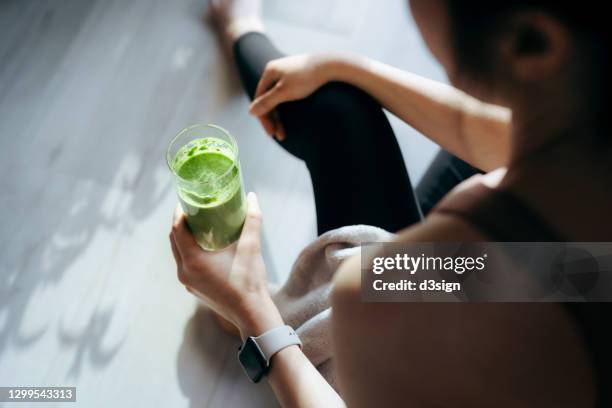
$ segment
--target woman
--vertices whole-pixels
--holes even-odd
[[[411,0],[412,13],[431,52],[444,67],[454,87],[436,83],[359,56],[332,53],[283,57],[265,35],[257,0],[222,0],[211,3],[213,17],[226,43],[231,46],[245,89],[254,100],[249,109],[284,148],[305,161],[313,178],[319,233],[346,225],[367,224],[398,232],[397,242],[448,241],[610,241],[612,218],[608,209],[612,200],[611,145],[604,118],[608,47],[604,19],[591,1],[574,6],[552,1]],[[345,262],[336,275],[333,293],[333,345],[343,402],[296,346],[287,347],[274,356],[268,379],[282,406],[467,406],[609,406],[607,334],[602,330],[603,305],[566,306],[558,304],[369,304],[360,302],[360,268],[358,256]],[[238,246],[219,253],[205,253],[197,247],[178,211],[170,236],[181,282],[239,329],[243,340],[284,324],[268,292],[259,241],[261,217],[255,196],[250,194],[247,220]],[[473,167],[448,155],[437,159],[425,178],[420,204],[416,201],[396,142],[381,105]],[[488,173],[468,178],[438,202],[453,184],[473,174],[474,167]]]

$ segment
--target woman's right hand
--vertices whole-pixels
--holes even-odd
[[[267,64],[257,87],[254,99],[249,108],[251,114],[258,117],[267,133],[279,140],[284,140],[285,133],[275,109],[280,103],[302,99],[308,96],[330,80],[331,65],[338,58],[332,54],[305,54],[286,57],[271,61]]]

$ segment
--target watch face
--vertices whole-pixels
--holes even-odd
[[[248,377],[254,382],[259,382],[265,373],[267,365],[265,358],[256,344],[250,336],[240,350],[238,356],[240,362]]]

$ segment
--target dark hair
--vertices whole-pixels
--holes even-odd
[[[492,60],[495,36],[503,29],[507,16],[514,12],[530,10],[538,10],[556,17],[570,29],[583,45],[588,48],[594,58],[593,73],[598,90],[608,89],[609,57],[609,37],[608,32],[609,16],[603,3],[587,0],[580,2],[568,2],[560,0],[446,0],[447,8],[450,18],[451,29],[456,56],[460,69],[483,78],[492,78],[496,69]],[[605,108],[605,101],[603,93],[608,91],[601,91],[594,101],[594,108],[601,108],[600,114]]]

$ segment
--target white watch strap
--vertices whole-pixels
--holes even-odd
[[[253,337],[253,339],[261,351],[265,358],[267,363],[269,364],[271,357],[282,349],[292,345],[297,345],[301,348],[302,344],[296,332],[289,326],[285,325],[268,331],[257,337]]]

